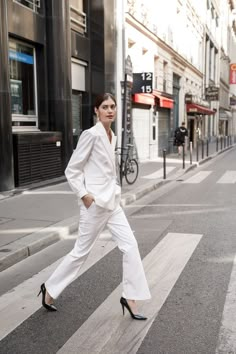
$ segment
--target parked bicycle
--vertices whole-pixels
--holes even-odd
[[[122,186],[122,180],[124,176],[126,181],[129,184],[133,184],[137,179],[139,171],[139,167],[138,163],[136,159],[131,157],[130,153],[133,146],[132,144],[126,144],[128,145],[124,148],[117,148],[117,150],[120,150],[120,180]]]

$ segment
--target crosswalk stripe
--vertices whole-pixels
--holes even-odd
[[[142,178],[147,179],[153,179],[162,178],[163,176],[163,168],[160,169],[153,173],[145,176],[140,177]],[[174,170],[177,167],[171,166],[167,166],[166,169],[166,174],[167,174]]]
[[[221,207],[217,208],[218,207],[213,207],[211,208],[202,208],[194,210],[186,210],[172,211],[168,211],[164,213],[162,212],[158,212],[151,214],[152,213],[145,214],[145,219],[153,219],[167,217],[171,217],[175,215],[187,215],[202,214],[211,213],[222,212],[226,212],[228,209],[230,212],[230,208],[225,207]],[[144,214],[140,215],[132,215],[132,219],[139,219],[144,217]]]
[[[226,171],[222,177],[217,181],[217,183],[222,184],[231,184],[236,183],[236,171]]]
[[[199,172],[193,176],[182,182],[185,183],[192,184],[196,184],[201,182],[206,178],[213,172],[211,171],[201,171]]]
[[[236,258],[235,256],[229,284],[226,297],[222,318],[221,328],[220,329],[218,342],[216,350],[216,354],[236,353],[236,323],[235,319],[236,309],[236,303],[235,299],[236,289]]]
[[[65,344],[56,354],[80,353],[87,354],[96,353],[111,354],[129,353],[131,354],[136,353],[161,308],[202,237],[200,234],[190,234],[168,233],[166,237],[146,256],[143,262],[152,296],[152,299],[140,305],[140,311],[149,317],[147,321],[133,321],[128,314],[123,319],[119,302],[119,298],[122,291],[121,284],[114,291],[97,309],[69,340]]]
[[[40,272],[0,297],[0,313],[1,323],[5,325],[0,327],[0,340],[2,340],[5,336],[11,332],[41,307],[41,297],[40,299],[36,297],[40,284],[44,282],[51,274],[60,262],[63,259],[61,258],[48,267],[44,269]],[[108,232],[103,232],[96,243],[79,273],[81,275],[117,246],[115,242],[113,242],[109,236]]]

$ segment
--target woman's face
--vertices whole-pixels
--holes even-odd
[[[95,106],[95,113],[96,113],[99,120],[103,125],[109,125],[115,120],[116,114],[116,103],[109,97],[106,101],[105,99],[97,109]]]

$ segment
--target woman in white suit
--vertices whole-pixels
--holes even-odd
[[[120,301],[124,315],[124,307],[128,310],[132,318],[138,320],[147,320],[144,316],[139,314],[137,309],[136,300],[144,300],[150,298],[150,294],[143,268],[138,248],[137,242],[135,238],[120,204],[121,189],[117,179],[116,171],[115,152],[116,138],[111,129],[111,125],[116,116],[116,100],[111,94],[107,93],[97,97],[95,104],[95,110],[98,120],[97,124],[93,127],[84,131],[81,135],[76,148],[71,158],[65,171],[65,174],[72,189],[83,202],[80,211],[80,215],[78,237],[73,249],[64,259],[45,284],[41,285],[40,293],[42,293],[42,304],[48,311],[55,311],[57,310],[53,302],[69,284],[77,278],[79,270],[86,259],[96,240],[106,226],[112,234],[113,238],[117,241],[119,249],[123,252],[123,292]]]

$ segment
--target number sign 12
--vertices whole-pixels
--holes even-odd
[[[152,82],[152,73],[151,72],[145,73],[144,72],[141,74],[142,80],[146,80],[144,81],[148,80],[151,80]]]

